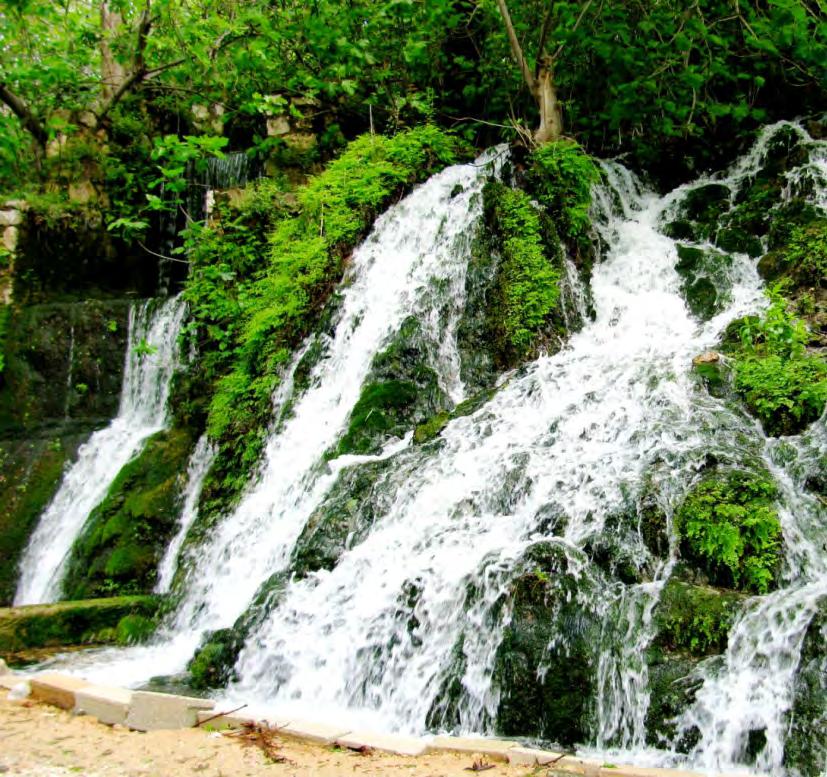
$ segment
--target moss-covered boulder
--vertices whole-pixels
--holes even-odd
[[[137,636],[137,622],[141,623],[141,639],[146,636],[155,618],[162,599],[156,596],[124,596],[110,598],[75,601],[68,601],[45,605],[33,605],[0,609],[0,656],[12,654],[34,648],[91,644],[116,641],[120,635],[126,641]]]
[[[716,469],[704,475],[689,492],[676,512],[674,519],[675,529],[679,537],[682,556],[704,572],[712,583],[718,586],[765,593],[774,586],[781,562],[782,544],[781,528],[775,505],[777,490],[768,475],[736,470]]]
[[[827,598],[821,600],[820,606],[808,629],[803,642],[800,661],[795,677],[793,690],[794,702],[789,714],[789,729],[785,743],[784,762],[788,768],[795,769],[804,777],[821,777],[827,767]]]
[[[591,708],[595,687],[596,656],[599,628],[596,617],[583,603],[587,597],[588,580],[573,573],[566,551],[561,546],[551,543],[539,543],[529,548],[520,564],[517,575],[510,587],[508,599],[511,615],[496,655],[494,671],[494,683],[501,693],[496,719],[496,731],[502,735],[534,736],[569,746],[587,740],[590,727]]]
[[[679,259],[675,269],[681,277],[683,295],[691,312],[703,321],[707,321],[722,310],[729,299],[730,284],[727,271],[732,266],[732,258],[728,255],[712,249],[702,249],[679,243],[677,248]]]
[[[363,386],[360,396],[351,413],[348,427],[336,449],[336,455],[377,453],[392,437],[400,437],[449,403],[439,384],[437,373],[430,365],[428,344],[423,335],[420,321],[410,316],[403,323],[399,331],[385,349],[374,357],[370,373]]]
[[[159,433],[149,440],[140,454],[123,468],[112,485],[105,499],[90,515],[83,532],[73,546],[63,589],[68,597],[75,598],[130,593],[149,593],[154,589],[158,564],[177,525],[182,490],[185,484],[188,459],[193,445],[193,437],[188,430],[175,429]]]
[[[383,476],[393,465],[390,460],[364,463],[343,469],[321,504],[313,512],[306,523],[294,549],[291,564],[291,571],[300,578],[309,573],[323,569],[332,569],[348,545],[358,544],[369,530],[376,517],[391,507],[392,494],[382,492],[380,484]]]
[[[742,609],[745,596],[737,592],[696,585],[672,579],[664,587],[655,611],[654,621],[657,635],[654,644],[664,650],[685,652],[698,657],[725,652],[729,630],[736,616]]]

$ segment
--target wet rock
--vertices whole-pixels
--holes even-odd
[[[679,258],[676,269],[682,280],[682,291],[688,307],[693,314],[705,322],[721,311],[728,301],[731,284],[728,277],[728,270],[732,263],[732,257],[714,250],[698,248],[679,243],[677,249]]]
[[[827,598],[823,598],[817,612],[808,629],[802,646],[800,662],[794,679],[794,702],[789,714],[789,731],[785,744],[784,761],[787,768],[796,769],[804,777],[821,777],[827,767]]]
[[[561,546],[550,543],[538,543],[527,550],[508,594],[512,615],[497,653],[493,679],[501,694],[496,723],[497,734],[534,736],[568,745],[588,740],[591,706],[594,694],[597,636],[599,628],[596,617],[587,604],[590,581],[573,573],[567,555]]]

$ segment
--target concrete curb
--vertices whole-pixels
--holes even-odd
[[[299,720],[279,720],[268,723],[281,735],[321,745],[332,745],[355,750],[369,750],[411,757],[438,752],[454,752],[520,766],[551,766],[557,772],[596,777],[710,777],[710,773],[660,768],[610,765],[602,761],[525,747],[516,741],[466,737],[441,736],[415,737],[350,729],[346,726]],[[215,703],[211,700],[91,684],[79,678],[45,671],[29,678],[32,698],[81,714],[88,714],[109,725],[123,725],[139,731],[188,728],[207,721],[216,729],[237,729],[258,722],[253,718],[235,713],[221,714],[212,711]],[[14,687],[28,679],[0,669],[0,688]],[[727,777],[740,777],[733,773],[727,773]]]

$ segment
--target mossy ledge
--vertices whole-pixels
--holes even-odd
[[[32,649],[110,643],[125,644],[145,638],[154,628],[154,621],[163,598],[143,595],[61,602],[45,605],[33,605],[0,609],[0,655],[13,662],[16,655]]]

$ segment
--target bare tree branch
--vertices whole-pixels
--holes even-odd
[[[5,82],[0,81],[0,98],[12,111],[20,120],[24,126],[41,146],[45,146],[48,139],[48,133],[43,125],[34,114],[27,102],[8,87]]]
[[[505,0],[496,0],[497,5],[504,22],[512,53],[521,71],[527,86],[533,94],[536,90],[536,80],[530,68],[523,52],[507,6]]]

